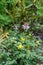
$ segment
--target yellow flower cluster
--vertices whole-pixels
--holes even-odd
[[[21,36],[21,41],[25,41],[26,39],[22,37]]]
[[[24,46],[20,45],[19,44],[18,49],[22,49],[23,47]]]

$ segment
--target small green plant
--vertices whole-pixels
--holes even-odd
[[[5,35],[6,36],[5,40],[1,43],[0,48],[1,46],[0,51],[0,65],[37,65],[38,64],[38,60],[41,61],[42,60],[41,57],[42,57],[40,53],[39,44],[40,46],[40,40],[35,39],[35,38],[30,31],[30,33],[23,33],[25,32],[21,33],[19,31],[17,32],[18,31],[13,32],[15,31],[10,31],[7,36]]]
[[[40,50],[41,41],[38,37],[36,40],[36,36],[34,36],[37,35],[39,31],[43,33],[43,0],[0,0],[0,65],[39,65],[39,61],[40,63],[43,62],[42,50]],[[33,34],[35,33],[35,35]]]

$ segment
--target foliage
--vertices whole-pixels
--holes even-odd
[[[30,22],[30,24],[33,24],[35,27],[39,27],[39,25],[41,25],[40,23],[42,23],[42,18],[43,18],[43,1],[42,0],[22,0],[22,1],[21,0],[0,0],[0,25],[4,26],[3,25],[8,25],[11,22],[13,23],[13,22],[20,22],[23,19],[23,21],[27,21],[27,22]],[[40,26],[41,29],[43,26]],[[34,25],[35,23],[37,26]],[[41,21],[39,19],[41,19]],[[39,25],[37,25],[38,23]],[[37,28],[35,28],[37,30]],[[39,28],[38,28],[39,29]]]
[[[39,63],[37,61],[39,60],[40,62],[43,58],[40,57],[42,57],[40,53],[40,49],[38,48],[40,44],[41,40],[40,42],[40,39],[35,39],[35,38],[32,34],[31,32],[27,34],[26,32],[25,35],[23,31],[23,33],[18,32],[20,31],[16,32],[18,31],[13,32],[15,31],[11,31],[7,33],[6,32],[7,36],[5,34],[4,38],[5,36],[7,37],[3,39],[5,39],[2,43],[1,45],[0,43],[1,48],[0,49],[0,65],[37,65]]]
[[[40,38],[38,38],[36,39],[35,35],[34,36],[33,31],[36,35],[36,33],[41,32],[43,33],[43,0],[0,0],[0,65],[39,65],[39,62],[43,62],[42,50],[41,52],[40,47],[41,43],[40,45],[41,41]]]

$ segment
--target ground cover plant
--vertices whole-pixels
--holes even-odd
[[[43,0],[0,0],[0,65],[43,65],[43,51],[41,47],[41,43],[43,46],[42,42],[43,44]]]

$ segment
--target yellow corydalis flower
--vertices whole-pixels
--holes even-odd
[[[30,37],[32,34],[29,34]]]
[[[24,46],[20,45],[19,44],[18,49],[22,49],[23,47]]]
[[[26,39],[22,37],[21,36],[21,41],[25,41]]]
[[[39,39],[38,41],[36,41],[37,44],[41,44],[40,43]]]

